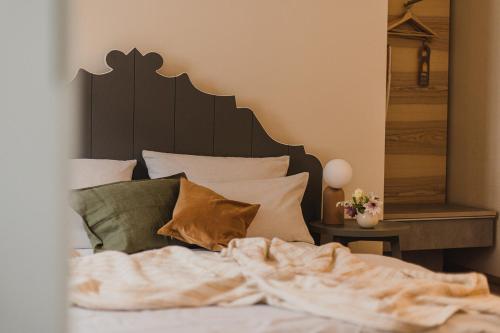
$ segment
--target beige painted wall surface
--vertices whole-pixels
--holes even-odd
[[[384,163],[386,31],[387,2],[379,0],[291,0],[287,1],[269,0],[156,0],[142,1],[120,0],[75,0],[69,34],[71,42],[71,59],[69,64],[73,73],[80,67],[93,72],[107,71],[103,61],[105,54],[112,49],[127,51],[136,46],[141,52],[158,51],[166,61],[160,72],[171,77],[186,71],[195,85],[203,91],[224,95],[236,95],[238,106],[251,107],[270,135],[281,142],[305,145],[307,151],[319,157],[323,164],[331,158],[344,158],[352,163],[354,170],[354,178],[347,191],[359,186],[383,195]]]
[[[494,209],[500,212],[500,24],[500,0],[469,1],[457,0],[453,2],[451,61],[449,143],[448,197],[451,202],[466,204]],[[496,240],[497,246],[491,249],[472,251],[459,251],[454,254],[454,260],[462,265],[500,277],[500,228],[497,222]]]

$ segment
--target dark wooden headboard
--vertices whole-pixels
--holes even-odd
[[[104,74],[93,74],[81,69],[72,83],[72,87],[78,89],[79,101],[77,110],[79,147],[75,154],[77,158],[138,159],[138,165],[134,173],[134,179],[148,178],[147,170],[141,155],[143,149],[156,151],[189,154],[217,156],[261,157],[290,155],[289,175],[307,171],[310,176],[308,185],[302,204],[304,218],[308,222],[320,219],[321,210],[322,166],[317,158],[305,153],[303,146],[292,146],[279,143],[269,137],[251,110],[246,108],[236,108],[235,96],[215,96],[200,91],[193,86],[187,74],[183,74],[177,77],[166,77],[156,72],[163,64],[162,57],[156,53],[141,54],[136,48],[126,55],[119,51],[110,51],[105,60],[112,70]]]

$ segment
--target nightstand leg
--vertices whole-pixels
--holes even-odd
[[[392,257],[396,258],[401,259],[402,257],[400,246],[399,237],[394,237],[390,239]]]

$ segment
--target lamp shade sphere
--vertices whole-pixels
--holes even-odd
[[[339,189],[342,188],[348,184],[352,178],[352,168],[350,164],[346,161],[342,159],[335,159],[328,162],[325,166],[323,170],[323,178],[327,185],[333,188]]]

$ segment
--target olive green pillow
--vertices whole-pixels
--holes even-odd
[[[179,189],[179,179],[164,179],[130,181],[120,182],[72,191],[70,202],[74,210],[81,215],[85,223],[85,228],[95,252],[107,250],[114,250],[130,253],[159,248],[169,245],[179,245],[179,243],[167,237],[157,234],[157,230],[172,218],[172,213],[178,197]]]

